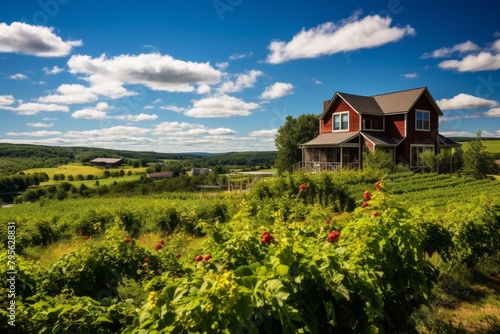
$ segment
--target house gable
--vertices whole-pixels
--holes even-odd
[[[320,134],[331,133],[333,132],[333,114],[338,113],[348,112],[349,116],[349,129],[345,131],[359,131],[360,116],[337,92],[334,97],[327,105],[320,117]]]

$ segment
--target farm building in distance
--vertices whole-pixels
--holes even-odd
[[[173,172],[171,171],[163,171],[165,172],[162,172],[148,173],[146,177],[152,180],[161,180],[173,177]]]
[[[210,174],[212,170],[208,168],[192,168],[190,172],[190,174],[191,176],[206,175]]]
[[[90,161],[90,166],[95,166],[111,168],[112,167],[117,167],[123,164],[123,159],[117,158],[97,158]]]

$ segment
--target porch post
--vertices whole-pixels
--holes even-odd
[[[340,164],[342,170],[343,168],[343,146],[340,146]]]

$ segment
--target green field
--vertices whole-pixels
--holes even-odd
[[[482,143],[488,152],[495,153],[500,153],[500,140],[483,140]],[[458,143],[462,144],[462,148],[464,151],[468,149],[469,145],[469,142],[460,142]]]

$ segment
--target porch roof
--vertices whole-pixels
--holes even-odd
[[[360,134],[374,144],[375,146],[394,147],[398,146],[403,140],[403,138],[398,139],[387,136],[386,134],[382,132],[369,131],[364,131]]]
[[[354,138],[359,135],[359,132],[344,132],[326,133],[318,135],[317,137],[310,141],[301,145],[301,147],[321,147],[336,146],[340,146],[340,144],[344,143]]]
[[[446,137],[440,134],[438,134],[439,144],[440,147],[458,147],[462,145],[458,143],[457,143]]]

